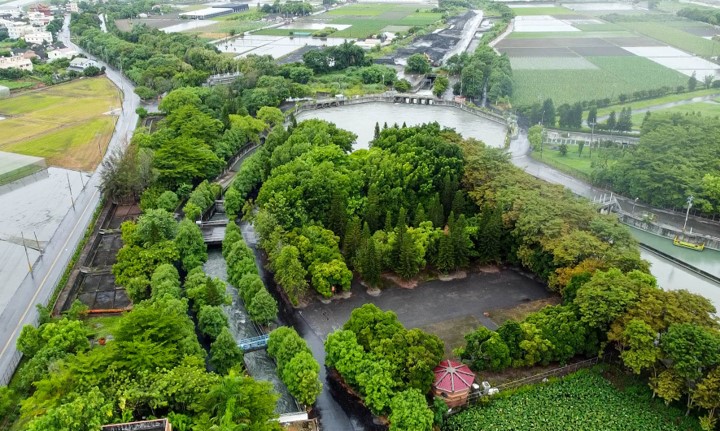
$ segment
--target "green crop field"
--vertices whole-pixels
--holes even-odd
[[[631,384],[620,390],[594,371],[584,370],[559,380],[520,389],[514,392],[498,395],[487,405],[472,407],[450,417],[442,431],[473,431],[482,430],[505,431],[528,430],[557,431],[575,430],[610,431],[643,430],[664,431],[700,431],[697,419],[685,416],[682,410],[667,406],[660,399],[652,399],[647,384]]]
[[[55,86],[0,101],[0,115],[7,116],[6,120],[0,121],[0,150],[48,158],[48,164],[73,169],[92,170],[100,160],[100,151],[98,145],[104,151],[112,133],[116,118],[108,114],[110,110],[120,107],[119,91],[106,77],[76,80],[70,83]]]
[[[549,15],[571,15],[576,13],[569,9],[562,7],[520,7],[518,8],[513,8],[513,12],[514,12],[516,16],[526,16]]]
[[[581,101],[616,97],[620,94],[630,94],[635,91],[645,89],[654,89],[666,86],[672,87],[687,84],[687,77],[644,58],[632,56],[623,57],[585,57],[599,69],[593,70],[513,70],[515,89],[512,99],[515,105],[528,105],[551,97],[556,105]]]
[[[673,46],[700,56],[715,56],[720,55],[720,42],[709,40],[689,33],[662,22],[629,22],[621,24],[626,28],[656,39]]]

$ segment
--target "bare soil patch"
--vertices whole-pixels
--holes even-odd
[[[508,320],[521,321],[528,315],[533,312],[540,310],[545,307],[551,305],[556,305],[560,304],[561,300],[559,296],[552,296],[550,297],[526,302],[510,308],[505,308],[487,311],[486,316],[489,318],[499,326]]]

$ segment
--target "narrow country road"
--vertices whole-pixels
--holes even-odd
[[[508,151],[511,156],[511,160],[514,165],[521,168],[531,175],[551,183],[563,185],[576,194],[591,200],[606,195],[610,196],[610,191],[594,187],[583,181],[561,172],[545,164],[530,157],[530,147],[526,131],[521,130],[517,138],[511,141]],[[629,198],[615,194],[622,208],[626,211],[639,214],[646,211],[655,214],[657,223],[682,228],[686,214],[667,210],[653,208]],[[686,226],[694,232],[719,237],[720,235],[720,223],[694,216],[690,216]]]
[[[46,304],[63,274],[76,248],[84,234],[100,201],[99,183],[102,166],[100,164],[76,199],[74,211],[69,212],[62,221],[45,249],[44,253],[34,266],[33,273],[27,276],[15,293],[0,317],[0,384],[6,384],[11,377],[20,358],[15,345],[23,325],[36,323],[38,318],[35,304]],[[105,156],[107,157],[119,148],[124,149],[132,136],[138,120],[138,115],[134,112],[141,102],[135,93],[133,84],[120,73],[99,60],[100,65],[106,67],[106,75],[123,93],[122,111],[119,116]],[[57,37],[67,46],[83,53],[85,52],[70,41],[69,24],[71,17],[67,14],[62,32]],[[89,58],[95,58],[87,53]]]
[[[644,114],[647,112],[653,112],[694,103],[705,102],[716,105],[720,105],[718,102],[714,102],[714,99],[720,97],[720,92],[715,94],[713,94],[702,96],[698,96],[678,101],[665,103],[637,109],[632,109],[632,115],[640,114]],[[609,115],[597,116],[597,122],[603,122],[608,119]],[[632,102],[629,102],[625,105],[632,107]]]

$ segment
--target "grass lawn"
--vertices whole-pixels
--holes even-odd
[[[644,58],[632,56],[624,57],[585,57],[599,68],[595,70],[517,70],[513,72],[515,87],[512,100],[515,105],[528,105],[551,97],[556,105],[596,99],[614,98],[623,93],[629,94],[640,89],[654,89],[665,86],[673,87],[687,83],[687,77]]]
[[[353,4],[332,10],[321,16],[329,18],[326,25],[331,28],[333,24],[342,24],[352,26],[332,34],[330,37],[351,38],[365,38],[371,35],[379,33],[388,26],[402,26],[409,27],[416,26],[423,27],[434,23],[442,18],[442,14],[430,12],[425,8],[415,5],[393,4]],[[257,34],[274,34],[263,31]]]
[[[672,94],[658,98],[642,100],[640,101],[628,102],[621,104],[612,105],[608,107],[598,109],[597,116],[602,117],[608,115],[613,109],[617,113],[624,107],[629,106],[634,110],[638,110],[668,103],[691,99],[697,97],[711,95],[716,95],[720,96],[720,89],[714,88],[704,89],[686,93]],[[585,113],[584,118],[586,117],[587,113]]]
[[[577,39],[578,38],[594,38],[631,37],[635,35],[627,30],[619,29],[612,29],[614,30],[602,31],[598,30],[575,32],[513,32],[506,38],[511,39],[538,39],[569,38]]]
[[[626,28],[656,39],[691,53],[702,56],[715,56],[720,55],[720,43],[699,37],[672,26],[667,23],[661,22],[630,22],[621,24]]]
[[[710,118],[715,118],[720,116],[720,103],[704,102],[697,102],[653,112],[650,115],[661,113],[665,114],[666,113],[695,114],[699,114],[703,117]],[[645,116],[644,112],[632,116],[634,126],[638,128],[640,127]]]
[[[8,117],[0,123],[0,150],[48,158],[48,164],[72,169],[92,170],[100,160],[98,145],[104,150],[112,133],[116,117],[108,115],[109,111],[120,106],[119,91],[105,76],[91,79],[80,79],[67,84],[61,84],[0,101],[0,115]]]
[[[111,316],[104,316],[92,317],[88,318],[86,322],[92,331],[92,335],[96,338],[107,338],[108,336],[113,334],[122,316],[123,315],[113,315]]]
[[[255,7],[251,10],[218,17],[211,19],[217,23],[208,26],[190,30],[183,33],[194,34],[203,39],[214,40],[229,36],[232,30],[236,34],[240,34],[249,31],[255,30],[268,24],[260,21],[266,14],[259,12]]]
[[[516,16],[526,16],[549,15],[573,15],[577,13],[567,8],[561,7],[553,7],[524,7],[512,8],[512,9]]]
[[[529,386],[501,393],[491,398],[490,402],[468,408],[448,418],[442,431],[460,431],[491,430],[495,431],[528,430],[558,431],[571,430],[614,431],[627,430],[687,431],[700,430],[697,418],[685,416],[683,409],[667,405],[659,398],[653,398],[647,383],[637,378],[621,376],[621,389],[615,386],[601,374],[600,366],[590,370],[583,370],[560,379],[552,379],[547,383]]]
[[[9,88],[10,90],[28,88],[32,87],[38,84],[38,81],[24,80],[14,80],[10,81],[6,80],[0,80],[0,86],[4,86]]]
[[[552,148],[545,144],[541,155],[540,151],[534,151],[529,154],[536,160],[541,161],[562,171],[569,174],[586,180],[590,180],[592,172],[596,165],[611,164],[621,155],[622,150],[615,148],[594,148],[590,152],[590,147],[585,145],[580,155],[578,145],[568,145],[568,149],[565,156],[561,155],[560,151]]]

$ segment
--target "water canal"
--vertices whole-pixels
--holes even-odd
[[[275,363],[267,354],[265,349],[244,354],[244,360],[249,374],[257,380],[269,381],[280,396],[275,411],[280,414],[301,411],[278,376]],[[232,304],[224,308],[229,321],[231,333],[237,341],[260,335],[259,330],[249,317],[236,288],[228,284],[228,292],[232,298]],[[209,248],[208,253],[208,258],[203,270],[209,275],[227,281],[226,263],[219,248]]]

